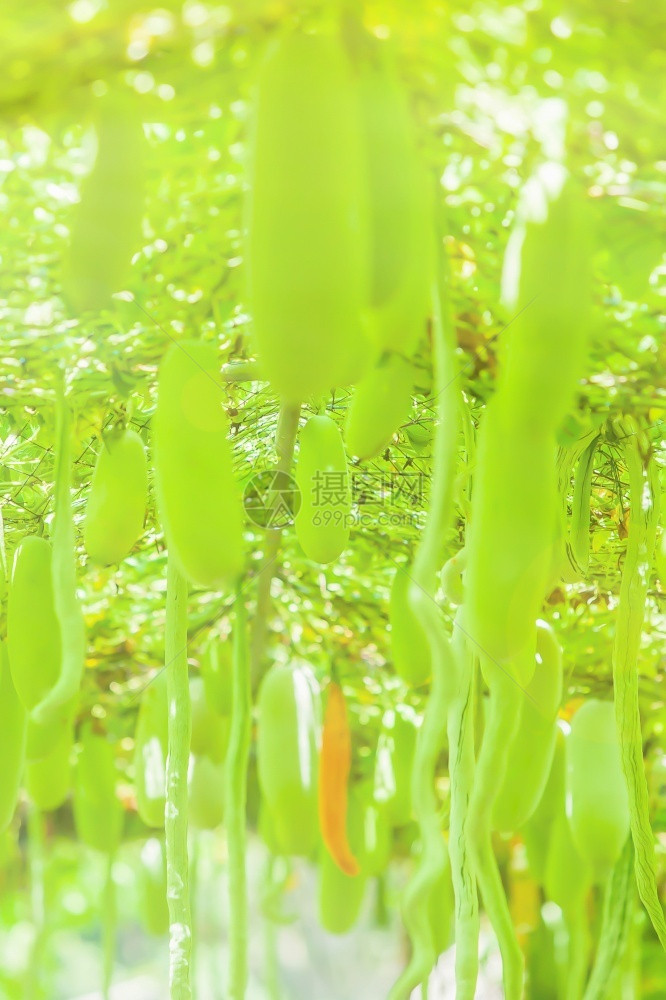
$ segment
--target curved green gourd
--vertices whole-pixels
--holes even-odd
[[[349,452],[361,459],[376,457],[390,442],[397,429],[408,419],[412,403],[413,369],[409,362],[397,354],[392,354],[370,371],[356,386],[347,414],[345,436]]]
[[[143,691],[138,711],[134,739],[134,776],[137,810],[140,817],[147,826],[159,828],[164,826],[165,815],[168,708],[166,672],[161,670]]]
[[[407,683],[413,686],[420,686],[430,679],[432,668],[430,647],[424,629],[414,612],[408,598],[408,592],[411,581],[410,572],[401,566],[396,572],[392,584],[389,601],[390,642],[394,668],[397,674]]]
[[[566,744],[567,750],[567,812],[573,839],[581,856],[589,865],[596,880],[601,880],[607,876],[620,856],[630,829],[630,817],[628,797],[622,767],[613,703],[590,698],[574,715]]]
[[[348,467],[341,434],[335,422],[329,416],[317,415],[310,417],[300,433],[295,476],[300,493],[300,506],[295,518],[295,532],[302,548],[307,557],[324,565],[339,558],[348,543],[350,531],[351,499]]]
[[[117,771],[113,746],[105,737],[95,734],[87,723],[80,734],[81,749],[74,769],[74,787],[73,810],[75,826],[79,839],[88,846],[113,856],[120,844],[123,826],[123,808],[116,794]]]
[[[408,102],[395,72],[381,52],[379,44],[360,70],[358,86],[364,131],[371,234],[371,301],[375,311],[376,335],[382,349],[397,351],[405,355],[412,354],[425,330],[429,313],[432,269],[431,238],[431,219],[427,174],[420,160]]]
[[[7,636],[10,667],[16,692],[27,710],[33,709],[54,686],[60,674],[61,654],[61,631],[55,608],[52,572],[52,548],[45,539],[28,535],[21,542],[15,553],[7,616]]]
[[[535,810],[543,793],[550,772],[555,746],[557,727],[557,712],[561,703],[563,678],[562,653],[552,628],[540,619],[537,623],[537,664],[533,677],[522,693],[518,727],[510,747],[505,775],[493,808],[493,828],[510,833],[522,827]]]
[[[163,842],[157,838],[149,838],[142,847],[138,875],[140,898],[140,909],[143,926],[148,933],[155,936],[162,936],[169,932],[169,916],[166,892],[166,856]]]
[[[536,433],[554,434],[573,402],[578,381],[583,373],[590,336],[589,317],[592,303],[591,242],[593,229],[589,201],[584,186],[559,164],[545,163],[524,186],[506,252],[502,278],[502,298],[512,317],[507,333],[504,379],[507,387],[505,402],[517,424],[526,424]]]
[[[447,851],[447,859],[445,868],[431,891],[429,902],[429,915],[435,952],[438,957],[450,947],[454,934],[454,924],[455,902],[454,898],[450,859]]]
[[[358,918],[364,898],[367,881],[367,874],[363,866],[363,859],[365,842],[363,818],[364,814],[362,798],[356,789],[354,794],[350,795],[347,819],[347,831],[349,846],[354,857],[358,858],[361,863],[361,870],[356,876],[350,876],[344,873],[326,848],[322,847],[319,855],[318,876],[318,910],[321,926],[330,933],[338,935],[344,934],[351,930]]]
[[[549,843],[552,828],[557,816],[562,809],[565,798],[565,736],[559,724],[556,728],[555,747],[548,777],[539,802],[521,832],[526,851],[528,866],[533,877],[537,883],[544,885]]]
[[[218,715],[210,706],[206,698],[203,679],[199,677],[190,678],[190,691],[192,714],[191,753],[197,756],[206,756],[215,764],[221,764],[225,758],[230,734],[230,721],[228,717]]]
[[[270,49],[261,70],[256,100],[251,168],[247,257],[250,308],[259,361],[263,374],[286,401],[295,403],[360,378],[372,354],[363,310],[367,302],[367,227],[360,120],[345,53],[337,37],[297,32],[283,37]]]
[[[227,716],[231,713],[232,701],[232,678],[231,643],[213,638],[203,652],[200,661],[200,674],[203,680],[206,698],[210,708],[219,715]]]
[[[392,834],[386,806],[375,801],[373,782],[367,781],[350,787],[348,803],[348,824],[350,829],[361,833],[354,833],[359,846],[356,856],[362,874],[369,878],[381,876],[386,870],[391,859],[392,841]]]
[[[45,757],[27,763],[25,774],[25,785],[27,793],[35,805],[43,811],[52,811],[60,807],[67,799],[72,783],[72,770],[71,761],[73,745],[73,731],[70,722],[61,733],[50,753]]]
[[[106,99],[97,124],[97,155],[91,171],[82,184],[80,202],[73,212],[70,240],[64,266],[63,281],[65,296],[77,311],[102,309],[109,306],[112,293],[121,290],[130,273],[131,257],[140,245],[144,192],[144,173],[143,166],[145,143],[142,125],[130,101],[116,97]]]
[[[26,731],[26,711],[15,690],[9,665],[6,641],[0,641],[0,759],[2,763],[2,780],[0,784],[0,834],[9,826],[15,811],[25,759]]]
[[[211,830],[217,828],[224,820],[224,763],[215,763],[207,757],[199,757],[191,756],[188,778],[188,820],[195,828]]]
[[[416,744],[417,732],[414,716],[398,708],[386,713],[378,742],[375,771],[375,796],[380,803],[386,805],[387,815],[394,826],[404,826],[412,820],[413,816],[411,797],[411,776]]]
[[[171,345],[163,359],[159,369],[157,406],[153,419],[153,441],[158,507],[169,550],[184,576],[200,586],[215,589],[229,586],[243,570],[243,515],[239,489],[234,475],[227,420],[223,407],[224,395],[215,348],[198,341],[188,340]]]
[[[84,544],[92,560],[103,565],[117,564],[127,556],[142,533],[148,498],[148,474],[146,453],[141,437],[132,429],[123,429],[105,437],[96,462],[86,508],[84,527]]]
[[[257,760],[259,784],[282,853],[311,856],[317,844],[319,835],[317,784],[318,759],[317,755],[320,712],[318,686],[310,667],[303,663],[292,666],[275,665],[269,669],[262,682],[258,696]]]

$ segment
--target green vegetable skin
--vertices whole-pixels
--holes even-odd
[[[363,901],[367,882],[367,862],[365,832],[365,809],[361,789],[353,789],[349,797],[349,806],[347,818],[347,835],[352,854],[359,860],[361,867],[359,874],[352,876],[345,874],[331,856],[328,850],[322,846],[319,857],[318,900],[318,909],[321,926],[331,934],[344,934],[350,931],[358,918]]]
[[[199,757],[191,756],[188,777],[188,819],[195,828],[212,830],[219,826],[224,818],[224,764],[214,762],[206,756]]]
[[[4,831],[10,824],[15,810],[24,763],[26,739],[26,715],[25,710],[15,690],[10,671],[6,642],[0,641],[0,760],[2,760],[2,780],[0,784],[0,832]]]
[[[408,590],[410,583],[410,573],[401,566],[394,577],[389,600],[389,621],[391,626],[390,637],[394,669],[405,682],[413,686],[422,685],[431,677],[431,656],[430,647],[425,633],[414,613],[408,600]]]
[[[358,84],[364,129],[371,228],[371,301],[375,311],[376,335],[382,349],[411,355],[424,332],[430,308],[430,280],[432,272],[431,221],[427,175],[419,159],[408,103],[395,73],[388,66],[381,52],[375,51],[372,63],[369,59],[361,70]]]
[[[73,734],[70,722],[62,731],[61,735],[48,755],[40,759],[28,762],[25,774],[25,787],[30,798],[37,807],[44,811],[51,811],[60,807],[66,800],[70,790],[72,770],[71,765],[71,757],[73,745]]]
[[[227,437],[227,420],[222,405],[224,396],[215,349],[201,342],[187,340],[171,346],[164,357],[159,371],[157,408],[153,420],[153,438],[158,506],[170,553],[185,576],[200,586],[215,589],[229,586],[243,570],[243,515],[239,490],[233,473],[231,449]]]
[[[345,437],[350,453],[362,459],[372,458],[379,454],[390,441],[396,431],[408,418],[412,403],[413,370],[411,364],[398,355],[390,355],[359,382],[355,390],[347,415]]]
[[[392,824],[396,826],[404,826],[413,818],[411,800],[411,775],[416,743],[417,731],[413,715],[397,710],[386,712],[378,742],[375,767],[375,797],[378,803],[386,806],[387,814]]]
[[[166,893],[166,856],[163,842],[157,838],[149,838],[142,847],[138,876],[140,893],[140,909],[143,925],[148,933],[157,936],[165,935],[169,929],[169,917]]]
[[[81,748],[74,770],[74,787],[73,810],[75,826],[79,839],[90,847],[108,854],[114,854],[120,844],[123,825],[123,808],[116,794],[117,771],[113,746],[105,737],[95,734],[87,723],[83,728],[80,736]]]
[[[227,716],[231,713],[232,699],[232,671],[230,642],[213,638],[203,652],[200,662],[200,672],[204,685],[206,699],[211,709],[219,715]]]
[[[148,685],[141,696],[135,732],[134,764],[135,790],[138,814],[147,826],[159,828],[164,826],[165,812],[168,706],[165,671],[161,671]]]
[[[447,861],[444,871],[431,891],[429,903],[429,910],[430,922],[434,945],[437,956],[441,955],[451,945],[454,934],[454,920],[455,904],[452,881],[450,860],[447,852]]]
[[[316,562],[327,564],[337,559],[348,544],[350,531],[351,497],[348,468],[341,434],[335,422],[326,415],[311,416],[300,432],[300,449],[297,461],[295,477],[300,493],[300,506],[295,519],[296,534],[305,554]]]
[[[544,789],[536,808],[521,831],[526,850],[529,869],[536,882],[543,885],[551,833],[557,814],[564,812],[565,792],[565,737],[561,728],[557,725],[553,759]]]
[[[140,245],[144,193],[143,186],[143,162],[145,143],[142,125],[129,101],[109,98],[97,125],[97,155],[91,172],[82,184],[80,203],[73,212],[70,243],[63,275],[65,297],[77,311],[90,309],[99,310],[108,306],[112,293],[121,289],[129,274],[132,255]]]
[[[251,190],[247,253],[250,307],[261,369],[278,393],[292,404],[360,378],[372,355],[364,309],[368,300],[367,229],[360,119],[345,54],[337,38],[298,33],[283,37],[270,50],[261,71],[257,93],[250,185]]]
[[[493,827],[511,833],[522,827],[537,807],[549,775],[554,752],[557,729],[557,712],[562,698],[562,654],[553,631],[546,622],[537,621],[537,665],[532,679],[526,687],[522,698],[518,728],[511,745],[504,780],[495,802],[493,813]]]
[[[495,398],[487,408],[479,436],[478,465],[468,543],[469,561],[465,581],[468,627],[476,642],[493,660],[510,665],[524,653],[543,602],[553,562],[557,520],[556,432],[573,400],[578,378],[582,373],[588,344],[590,295],[588,208],[586,198],[560,167],[548,163],[526,187],[505,259],[502,293],[512,315],[504,364]]]
[[[27,710],[33,709],[53,687],[59,677],[61,658],[61,642],[60,627],[55,610],[52,576],[51,547],[45,539],[29,535],[22,540],[15,554],[11,586],[8,600],[7,623],[8,650],[12,677],[17,694]]]
[[[140,436],[132,430],[126,429],[110,435],[104,439],[96,464],[87,503],[84,527],[84,541],[87,552],[94,561],[103,565],[119,563],[127,556],[142,533],[148,498],[148,474],[146,453]]]
[[[230,721],[228,717],[218,715],[215,711],[211,709],[205,695],[204,681],[199,677],[190,678],[190,691],[192,716],[191,731],[191,752],[196,756],[207,756],[214,764],[221,764],[225,758],[230,732]]]
[[[580,708],[572,719],[571,730],[566,743],[567,751],[567,811],[573,839],[583,859],[590,865],[596,880],[605,878],[619,857],[630,829],[629,803],[621,762],[613,703],[591,699]]]
[[[281,853],[311,856],[316,846],[319,835],[317,785],[317,752],[321,711],[318,687],[310,667],[304,663],[293,666],[273,665],[264,677],[258,695],[257,761],[260,788]]]
[[[51,723],[41,725],[28,718],[27,724],[26,755],[26,761],[31,762],[41,760],[52,753],[66,732],[70,731],[72,727],[72,721],[76,706],[76,700],[73,700],[66,708],[62,717]]]

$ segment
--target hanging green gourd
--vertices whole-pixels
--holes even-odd
[[[157,407],[153,419],[153,441],[158,507],[170,553],[187,579],[203,587],[214,589],[228,588],[243,570],[243,515],[239,489],[234,475],[227,420],[223,407],[224,392],[215,350],[210,344],[188,340],[171,345],[163,359],[159,370]]]
[[[296,535],[307,557],[319,563],[326,564],[336,560],[346,548],[350,533],[351,509],[351,495],[348,466],[341,434],[335,422],[326,415],[311,416],[299,434],[300,449],[297,460],[295,477],[300,493],[300,505],[295,518]]]
[[[191,756],[188,776],[188,820],[195,828],[209,830],[216,829],[224,820],[224,762],[215,763],[207,756],[197,757]]]
[[[552,628],[540,619],[537,624],[536,668],[532,678],[521,693],[520,715],[517,729],[510,746],[505,775],[493,808],[493,825],[495,829],[510,832],[520,829],[533,813],[542,795],[550,771],[555,745],[557,729],[557,712],[561,703],[563,678],[561,650]]]
[[[15,811],[24,764],[26,739],[26,711],[15,690],[9,665],[6,642],[0,639],[0,758],[2,762],[2,780],[0,784],[0,834],[9,826]]]
[[[410,573],[405,567],[399,567],[395,574],[391,589],[389,603],[390,640],[393,665],[396,672],[406,683],[416,687],[425,684],[431,675],[431,653],[427,637],[420,622],[414,613],[408,598],[408,592],[411,581]]]
[[[200,672],[204,685],[206,699],[211,709],[219,715],[227,716],[231,713],[232,695],[232,678],[231,643],[227,641],[222,641],[213,636],[200,657]]]
[[[349,453],[361,459],[375,458],[387,446],[398,429],[408,418],[412,403],[413,369],[410,363],[398,354],[390,354],[359,382],[354,391],[347,415],[345,437]]]
[[[161,670],[145,688],[141,696],[134,737],[134,776],[137,810],[140,817],[147,826],[159,828],[164,826],[165,813],[168,710],[166,672]]]
[[[82,184],[80,201],[74,210],[69,244],[65,260],[63,279],[65,297],[76,311],[100,310],[109,307],[112,293],[122,289],[129,276],[132,255],[140,246],[144,193],[144,177],[145,137],[136,106],[129,94],[125,97],[115,94],[105,98],[96,125],[97,150],[94,165]]]
[[[26,536],[21,541],[15,552],[7,615],[7,635],[10,669],[17,694],[27,710],[31,711],[54,686],[60,673],[61,653],[60,625],[56,614],[52,570],[52,549],[47,540],[34,536]]]
[[[60,736],[48,755],[27,763],[25,773],[25,787],[29,797],[36,806],[43,811],[52,811],[60,807],[67,799],[72,783],[72,770],[71,761],[73,746],[73,731],[70,723],[62,731]]]
[[[385,805],[388,817],[394,826],[405,826],[413,817],[411,798],[411,775],[417,736],[416,719],[410,710],[399,707],[385,713],[377,747],[375,766],[375,798],[380,805]]]
[[[250,309],[261,371],[281,396],[292,404],[360,378],[372,355],[367,324],[367,214],[360,121],[347,58],[337,36],[298,31],[284,35],[270,47],[260,72],[256,97],[250,170],[250,189],[247,258]]]
[[[113,746],[106,737],[96,734],[89,724],[85,724],[80,735],[80,750],[74,770],[74,787],[73,810],[75,826],[79,839],[88,846],[111,856],[116,852],[121,840],[123,824],[123,808],[116,794],[117,772]]]
[[[166,859],[163,841],[154,837],[146,841],[141,851],[138,875],[140,898],[140,910],[144,928],[150,935],[163,936],[169,931],[169,917],[166,892]]]
[[[84,527],[84,544],[89,555],[93,561],[105,566],[119,563],[128,555],[142,533],[148,498],[148,473],[146,453],[141,437],[132,429],[119,429],[104,437],[95,467],[87,503]]]
[[[567,742],[567,812],[573,839],[581,856],[590,867],[596,880],[601,880],[607,876],[619,857],[626,841],[630,826],[629,802],[622,768],[613,702],[590,699],[574,714]]]
[[[192,712],[192,718],[191,753],[197,756],[207,756],[214,764],[221,764],[225,757],[230,735],[230,721],[228,717],[218,715],[210,706],[206,698],[203,679],[199,677],[192,677],[190,681],[190,692]]]
[[[420,159],[411,112],[396,71],[385,54],[386,43],[375,43],[361,65],[358,76],[358,91],[362,115],[366,162],[366,176],[370,209],[371,257],[371,301],[375,312],[376,336],[382,348],[410,357],[424,333],[430,309],[432,267],[431,216],[427,173]]]
[[[260,789],[282,853],[311,856],[319,839],[317,771],[320,719],[319,693],[317,683],[310,667],[305,662],[292,665],[273,665],[265,675],[258,694],[257,764]]]

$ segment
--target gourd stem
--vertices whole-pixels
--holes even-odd
[[[282,528],[272,528],[267,530],[263,557],[257,575],[258,583],[255,615],[253,617],[250,641],[250,657],[252,686],[255,691],[263,674],[264,652],[268,634],[268,622],[270,610],[270,591],[280,547]],[[283,403],[279,414],[276,438],[276,450],[278,459],[275,472],[280,476],[288,476],[292,466],[294,449],[298,428],[301,407]]]
[[[666,949],[666,922],[657,890],[654,839],[650,823],[648,790],[643,758],[637,667],[659,512],[660,488],[655,463],[648,456],[645,462],[641,450],[641,436],[638,432],[621,435],[621,446],[628,470],[631,511],[626,555],[622,575],[612,662],[616,720],[623,769],[627,786],[630,811],[631,829],[635,852],[635,873],[639,894],[663,948]]]
[[[230,953],[228,997],[232,1000],[244,1000],[247,984],[248,908],[246,877],[246,824],[247,776],[251,731],[251,694],[246,617],[242,587],[239,583],[236,594],[233,642],[232,714],[230,739],[224,769],[226,822],[228,858],[229,914],[229,937]]]
[[[172,558],[168,558],[167,575],[165,657],[167,678],[168,720],[165,821],[165,835],[167,866],[167,897],[170,927],[170,957],[169,980],[171,1000],[192,1000],[190,964],[192,933],[189,892],[188,847],[188,771],[191,735],[191,712],[187,656],[187,584]]]
[[[116,922],[117,918],[115,886],[113,876],[114,855],[110,853],[106,860],[106,872],[104,889],[102,918],[103,924],[103,959],[102,994],[105,1000],[109,1000],[113,974],[115,956],[116,936]]]
[[[426,984],[436,958],[429,913],[429,897],[446,864],[446,849],[443,837],[434,782],[437,763],[446,738],[447,718],[455,669],[455,663],[449,642],[442,628],[441,614],[434,600],[436,578],[447,534],[453,518],[453,499],[459,418],[457,392],[450,386],[455,380],[454,337],[448,309],[445,261],[441,250],[437,278],[433,288],[433,337],[436,398],[439,418],[435,434],[431,499],[424,530],[414,558],[408,598],[428,640],[432,663],[432,683],[416,745],[411,782],[413,811],[419,825],[421,852],[415,871],[406,888],[403,899],[403,919],[412,943],[412,955],[408,965],[390,991],[389,1000],[406,1000],[419,984]]]

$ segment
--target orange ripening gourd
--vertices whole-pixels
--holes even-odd
[[[345,699],[340,687],[336,682],[331,682],[325,711],[319,765],[319,781],[318,785],[320,826],[324,843],[334,861],[346,875],[355,876],[359,871],[359,865],[350,848],[347,835],[348,782],[351,762],[351,739]]]

